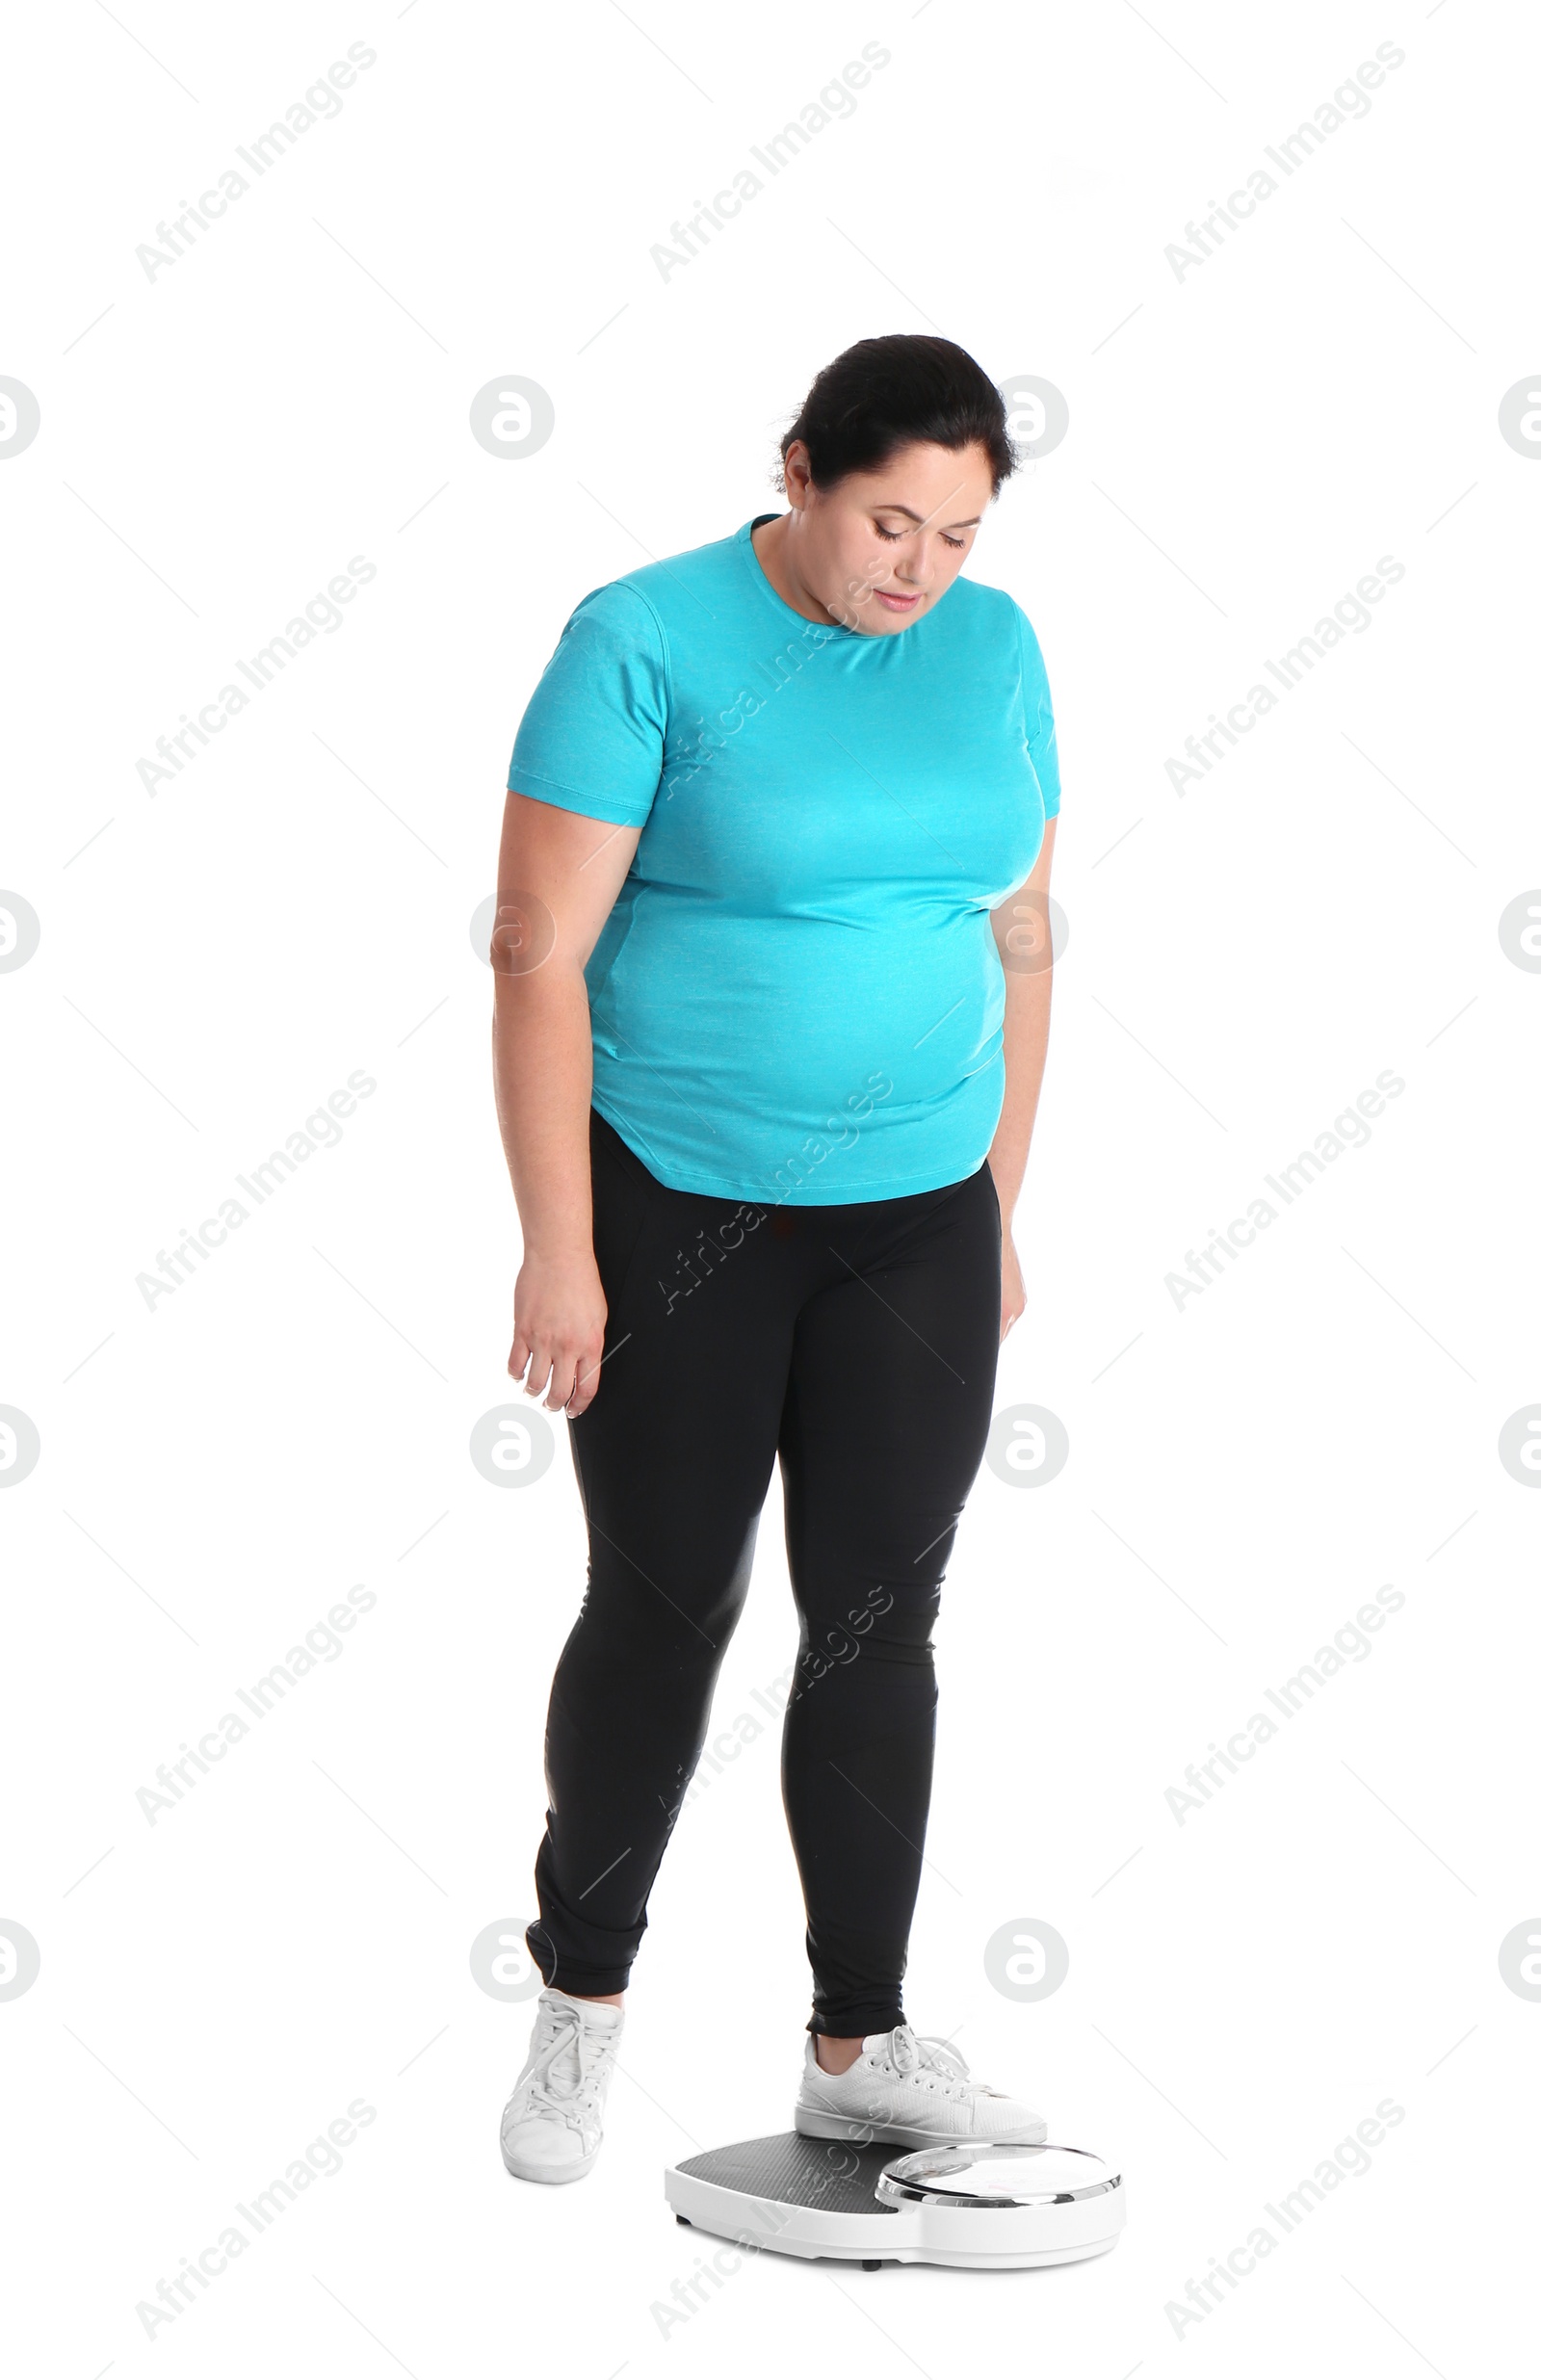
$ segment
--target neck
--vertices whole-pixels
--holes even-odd
[[[802,581],[788,546],[795,514],[791,511],[764,524],[751,533],[751,541],[756,555],[771,586],[784,602],[803,617],[827,625],[832,618],[829,611]]]

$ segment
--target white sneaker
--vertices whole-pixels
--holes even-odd
[[[574,1999],[549,1986],[540,1992],[529,2055],[502,2117],[501,2135],[504,2163],[511,2174],[528,2181],[556,2184],[571,2181],[588,2173],[601,2146],[604,2106],[624,2015],[617,2007]]]
[[[1039,2143],[1046,2139],[1045,2120],[1030,2107],[970,2078],[962,2056],[941,2038],[918,2036],[902,2023],[889,2032],[865,2036],[859,2057],[842,2076],[827,2074],[818,2065],[814,2038],[807,2037],[802,2082],[793,2117],[797,2132],[815,2138],[897,2143],[915,2148],[985,2140],[1010,2144]]]

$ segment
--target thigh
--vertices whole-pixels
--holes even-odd
[[[798,1318],[779,1446],[786,1502],[789,1563],[809,1639],[847,1659],[851,1635],[895,1659],[927,1658],[929,1629],[959,1515],[982,1458],[993,1404],[1000,1319],[1001,1218],[988,1165],[954,1190],[927,1199],[890,1202],[892,1217],[868,1208],[862,1224],[843,1233],[836,1214],[826,1234],[839,1276],[805,1304]]]
[[[681,1634],[698,1648],[703,1629],[718,1648],[746,1587],[756,1525],[769,1486],[790,1357],[795,1295],[774,1263],[755,1264],[749,1232],[728,1228],[734,1202],[674,1191],[658,1183],[611,1127],[596,1116],[591,1138],[595,1252],[609,1309],[601,1381],[591,1403],[568,1427],[591,1541],[590,1595],[635,1616],[653,1637]]]

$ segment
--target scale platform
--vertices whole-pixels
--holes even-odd
[[[795,2132],[745,2141],[692,2157],[665,2172],[665,2194],[678,2221],[751,2249],[875,2266],[888,2262],[984,2268],[1013,2268],[1073,2262],[1112,2249],[1126,2220],[1122,2174],[1093,2153],[1046,2143],[1010,2146],[980,2142],[918,2150],[815,2139]]]

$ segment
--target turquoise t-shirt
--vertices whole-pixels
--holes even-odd
[[[630,871],[588,964],[595,1107],[664,1186],[760,1204],[848,1204],[944,1187],[978,1171],[994,1138],[1004,1097],[1004,975],[988,913],[1032,872],[1059,795],[1055,725],[1038,640],[1009,593],[962,578],[901,633],[877,636],[803,618],[771,587],[750,540],[766,514],[723,538],[637,569],[587,594],[574,611],[521,719],[508,783],[528,798],[642,830]]]

